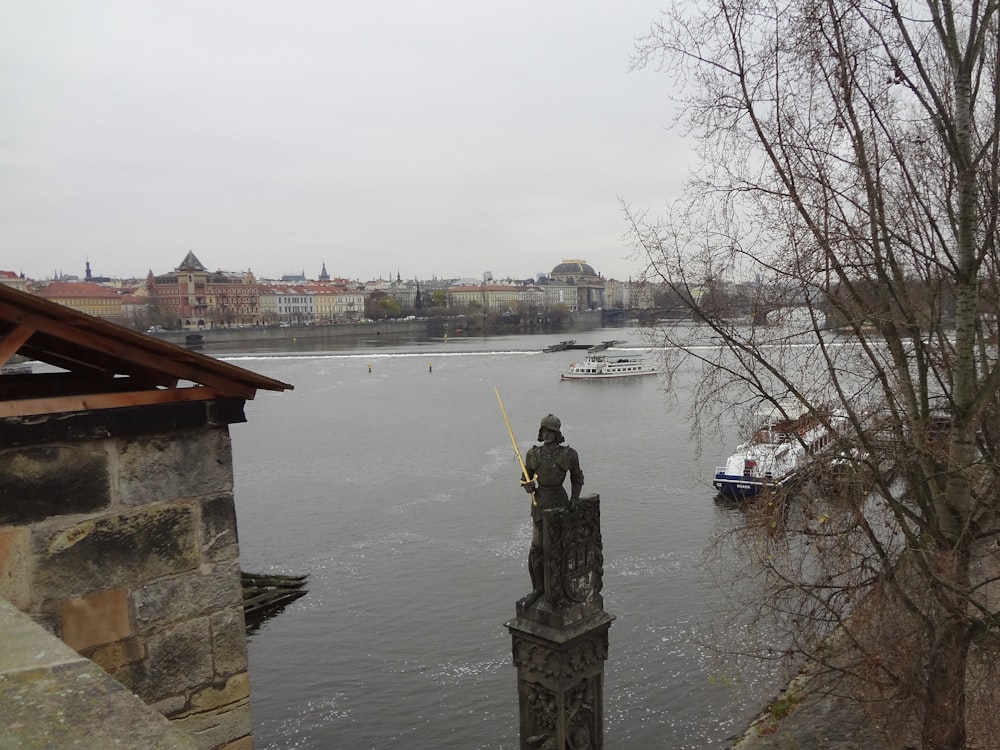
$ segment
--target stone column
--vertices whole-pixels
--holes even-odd
[[[520,750],[603,750],[603,689],[604,665],[608,652],[608,631],[614,618],[603,610],[602,586],[603,558],[600,524],[599,495],[590,495],[564,508],[546,510],[543,516],[544,595],[537,598],[530,595],[517,602],[516,618],[506,623],[512,637],[513,662],[517,669],[520,719]]]

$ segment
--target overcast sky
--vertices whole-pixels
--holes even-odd
[[[634,44],[660,15],[658,0],[381,0],[267,0],[121,0],[0,0],[0,267],[40,279],[58,272],[81,275],[88,258],[95,275],[126,277],[167,272],[192,249],[208,269],[251,270],[261,278],[303,272],[315,279],[325,261],[330,275],[365,280],[399,274],[404,278],[530,277],[568,258],[584,259],[607,277],[626,279],[639,271],[622,236],[626,230],[618,199],[656,214],[679,190],[687,174],[689,148],[670,130],[669,76],[650,70],[628,72]]]

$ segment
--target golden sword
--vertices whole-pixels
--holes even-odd
[[[525,485],[535,481],[530,477],[522,457],[499,392],[498,388],[494,387],[499,406],[502,414],[513,446],[524,478],[521,483]],[[531,493],[532,505],[536,505],[535,492]]]

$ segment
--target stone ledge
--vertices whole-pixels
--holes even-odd
[[[45,748],[82,748],[114,747],[126,750],[199,750],[201,744],[146,705],[92,662],[82,657],[16,609],[6,599],[0,598],[0,750],[33,750]]]

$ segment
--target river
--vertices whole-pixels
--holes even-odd
[[[519,469],[493,390],[499,388],[522,452],[533,443],[540,418],[550,412],[561,418],[567,442],[578,450],[586,479],[584,494],[601,494],[605,608],[613,617],[605,681],[605,743],[608,748],[718,748],[743,728],[776,688],[765,672],[744,673],[708,646],[741,637],[718,626],[727,595],[705,559],[711,538],[734,523],[736,510],[713,503],[712,473],[730,451],[736,435],[704,441],[700,454],[685,418],[686,388],[665,394],[658,376],[600,382],[561,381],[558,374],[583,352],[540,353],[556,335],[420,341],[374,341],[354,349],[298,350],[218,354],[228,361],[296,386],[290,393],[261,392],[247,406],[248,423],[231,426],[243,570],[309,575],[308,594],[268,621],[248,640],[257,749],[432,748],[512,750],[518,747],[516,679],[505,622],[514,616],[515,601],[531,589],[525,563],[530,533],[528,499],[518,486]],[[624,338],[626,349],[645,350],[638,331],[604,329],[575,335],[584,342]],[[698,376],[693,370],[679,378],[682,384]]]

